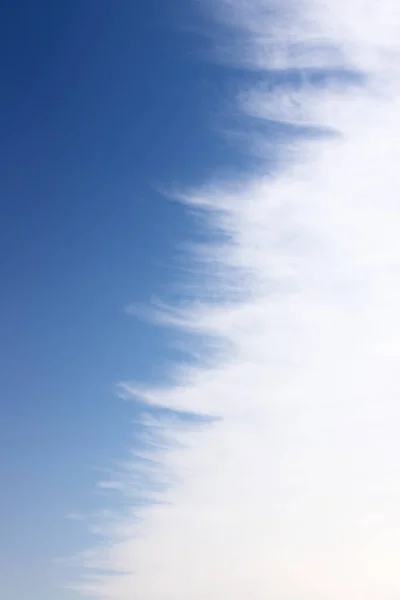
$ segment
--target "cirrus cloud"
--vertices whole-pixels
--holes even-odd
[[[397,559],[400,546],[399,405],[400,316],[400,78],[398,57],[400,46],[400,4],[392,0],[216,0],[209,6],[215,18],[232,30],[231,57],[259,71],[266,82],[242,89],[237,100],[244,117],[304,128],[279,145],[280,163],[271,175],[268,165],[241,181],[213,182],[183,195],[183,201],[206,216],[211,230],[224,231],[224,240],[202,250],[211,281],[219,280],[219,301],[189,303],[159,312],[162,323],[209,340],[219,349],[207,361],[175,370],[171,386],[153,389],[124,382],[121,393],[140,398],[146,404],[164,409],[146,418],[144,448],[114,476],[127,508],[105,525],[102,543],[83,556],[84,567],[95,570],[79,585],[81,591],[106,600],[216,600],[224,597],[253,600],[354,600],[392,600],[400,594]],[[147,501],[137,506],[138,484]],[[323,134],[316,139],[307,128],[319,128]],[[232,284],[240,293],[232,299]],[[269,77],[274,69],[281,77]]]

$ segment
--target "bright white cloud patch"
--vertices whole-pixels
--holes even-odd
[[[86,565],[105,572],[88,578],[81,588],[107,600],[329,600],[393,600],[400,595],[399,557],[400,546],[400,172],[400,3],[396,0],[212,0],[215,17],[231,27],[238,43],[232,54],[268,76],[268,69],[303,69],[303,77],[284,77],[284,83],[244,90],[239,102],[245,113],[290,124],[320,127],[333,135],[320,138],[304,133],[279,149],[281,166],[274,176],[255,175],[247,181],[207,186],[186,199],[209,214],[211,226],[226,231],[228,241],[213,249],[222,291],[226,285],[226,303],[196,305],[163,317],[186,329],[224,341],[227,350],[204,366],[179,370],[176,385],[167,390],[140,390],[150,404],[218,417],[212,424],[194,425],[180,420],[161,418],[147,425],[156,434],[154,450],[125,468],[117,486],[130,503],[143,488],[155,502],[128,510],[106,524],[104,544],[86,556]],[[232,284],[242,293],[241,301],[231,302]],[[318,67],[324,76],[318,80],[309,71]],[[212,276],[213,266],[207,249],[203,250]]]

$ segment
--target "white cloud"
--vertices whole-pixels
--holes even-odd
[[[163,314],[164,320],[191,332],[214,336],[227,345],[208,365],[180,369],[175,386],[162,390],[137,389],[127,383],[122,390],[164,407],[215,416],[218,420],[203,426],[163,415],[147,425],[157,441],[144,457],[156,461],[149,464],[149,494],[155,502],[127,510],[108,525],[104,543],[87,556],[87,565],[106,572],[87,579],[81,589],[108,600],[221,600],[321,600],[392,600],[400,595],[398,560],[400,548],[400,173],[400,76],[397,58],[400,45],[400,3],[390,0],[310,0],[274,3],[261,0],[213,0],[213,11],[251,44],[254,68],[340,67],[364,71],[365,83],[291,84],[243,91],[239,99],[244,113],[296,124],[312,124],[335,131],[336,135],[317,141],[303,136],[279,151],[289,158],[272,178],[258,174],[246,181],[207,186],[191,194],[186,201],[208,212],[213,227],[225,229],[229,240],[215,249],[215,269],[226,271],[239,289],[244,281],[242,299],[233,303],[227,283],[227,303],[199,304]],[[123,470],[120,488],[128,499],[136,493],[138,473],[147,470],[134,459]],[[316,41],[323,42],[324,52],[316,52]],[[209,270],[214,268],[205,249]]]

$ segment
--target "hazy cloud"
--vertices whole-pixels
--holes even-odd
[[[210,227],[226,232],[224,241],[213,245],[214,264],[206,247],[204,253],[211,280],[217,271],[226,299],[161,311],[163,323],[219,341],[222,349],[206,364],[182,368],[175,373],[176,384],[167,389],[146,389],[126,383],[120,389],[153,405],[213,417],[208,423],[163,412],[146,423],[147,445],[142,457],[134,456],[112,482],[127,498],[128,508],[108,524],[102,543],[85,556],[86,566],[103,572],[89,576],[80,588],[106,600],[221,600],[322,600],[393,600],[400,595],[398,560],[400,548],[400,369],[400,60],[400,4],[394,0],[306,0],[302,1],[214,0],[208,4],[215,18],[231,29],[232,56],[265,74],[266,83],[242,90],[237,101],[244,115],[271,120],[305,128],[279,147],[280,167],[272,176],[256,173],[246,180],[209,184],[185,196],[186,203],[207,214]],[[130,507],[143,471],[149,502]],[[311,126],[332,134],[317,138],[306,130]],[[269,78],[270,69],[284,70],[285,78]],[[242,293],[232,301],[230,281]],[[292,73],[301,67],[305,78]]]

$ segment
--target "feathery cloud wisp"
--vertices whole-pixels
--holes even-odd
[[[163,315],[173,325],[224,342],[226,349],[206,364],[181,369],[170,389],[142,390],[124,384],[124,394],[138,394],[151,404],[174,410],[216,417],[207,423],[163,415],[147,423],[153,444],[119,473],[128,508],[105,527],[103,544],[85,555],[85,566],[103,571],[86,579],[81,589],[105,600],[216,600],[224,597],[253,600],[392,599],[400,594],[397,559],[400,547],[400,443],[399,439],[400,281],[400,4],[395,0],[213,0],[214,16],[235,30],[245,52],[233,54],[261,72],[279,69],[285,82],[243,91],[239,102],[245,114],[303,127],[302,134],[279,148],[281,159],[274,176],[258,174],[236,183],[207,186],[190,194],[185,201],[208,214],[211,225],[227,233],[225,241],[213,248],[216,269],[226,290],[226,302],[203,303]],[[147,503],[129,508],[139,486],[148,490]],[[306,131],[309,126],[333,133],[317,139]],[[303,78],[290,78],[291,71],[301,67]],[[242,293],[232,301],[231,283]],[[205,249],[210,276],[214,267]]]

